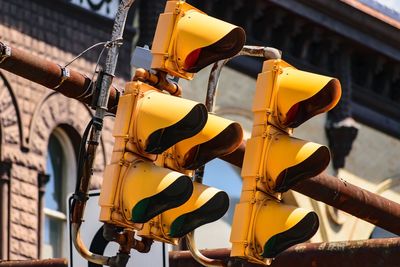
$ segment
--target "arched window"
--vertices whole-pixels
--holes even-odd
[[[67,218],[66,209],[67,195],[74,190],[76,178],[76,160],[75,151],[70,139],[64,130],[60,128],[56,128],[50,136],[48,144],[48,153],[46,163],[46,172],[49,176],[49,180],[46,185],[43,202],[44,206],[43,212],[44,214],[42,252],[42,258],[67,257]]]

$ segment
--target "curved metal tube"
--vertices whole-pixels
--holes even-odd
[[[209,78],[206,97],[205,104],[209,112],[213,112],[215,107],[216,95],[218,84],[219,79],[222,69],[226,64],[228,62],[232,59],[239,56],[262,57],[266,59],[281,59],[281,51],[275,48],[270,47],[254,46],[244,46],[240,52],[232,58],[221,60],[215,63],[214,64],[210,73]]]
[[[187,244],[190,251],[193,257],[196,261],[204,266],[209,267],[227,267],[227,266],[224,262],[220,260],[212,259],[208,258],[201,253],[197,248],[195,243],[195,239],[194,234],[195,236],[194,230],[186,235]]]
[[[258,57],[262,57],[266,59],[266,60],[271,59],[281,59],[282,53],[281,51],[275,48],[271,47],[255,46],[250,46],[248,45],[243,47],[241,51],[235,56],[245,56]]]
[[[77,250],[81,256],[85,258],[87,260],[96,264],[103,265],[109,265],[109,260],[112,258],[101,255],[95,254],[89,251],[83,243],[80,237],[80,228],[81,224],[79,223],[72,223],[72,236],[74,245]]]

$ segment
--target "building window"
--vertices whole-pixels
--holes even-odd
[[[44,213],[43,236],[42,258],[52,258],[65,257],[68,255],[67,232],[66,200],[69,193],[73,192],[76,172],[76,157],[70,140],[65,132],[60,129],[56,129],[50,136],[48,146],[48,153],[46,163],[46,172],[49,176],[49,180],[46,185],[44,197]]]

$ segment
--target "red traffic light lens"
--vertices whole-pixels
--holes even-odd
[[[187,57],[184,64],[184,69],[187,70],[191,68],[197,64],[201,51],[201,48],[200,48],[191,52]]]
[[[287,114],[286,119],[286,123],[290,123],[289,124],[293,122],[296,118],[298,114],[300,106],[299,103],[296,103],[295,105],[291,107]]]

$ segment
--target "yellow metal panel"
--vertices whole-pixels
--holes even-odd
[[[245,250],[248,245],[248,233],[251,221],[251,217],[253,206],[250,202],[245,202],[236,204],[234,215],[231,232],[230,241],[232,243],[231,256],[234,257],[241,257],[245,256]]]
[[[116,184],[117,184],[121,168],[120,164],[113,164],[111,165],[107,165],[104,171],[102,187],[100,194],[99,200],[99,204],[101,208],[101,212],[100,221],[109,221],[111,217],[111,210],[113,209],[114,205],[116,190]]]
[[[115,137],[120,136],[126,136],[128,133],[130,118],[131,118],[134,106],[134,95],[133,97],[132,94],[124,95],[123,95],[119,97],[118,107],[114,124],[113,132],[113,136]]]
[[[256,89],[253,100],[253,104],[252,111],[255,112],[260,112],[260,111],[264,112],[269,108],[271,104],[272,92],[274,81],[274,74],[272,70],[268,70],[259,74],[258,75],[256,85]]]
[[[260,175],[260,168],[264,143],[264,137],[258,136],[259,137],[254,137],[250,139],[246,142],[246,146],[245,155],[244,157],[242,169],[241,176],[245,178],[250,177],[254,177],[254,179]]]
[[[172,13],[162,13],[159,17],[151,51],[153,56],[151,66],[151,68],[157,69],[161,69],[165,68],[165,59],[167,58],[168,54],[169,43],[170,43],[176,15]]]

